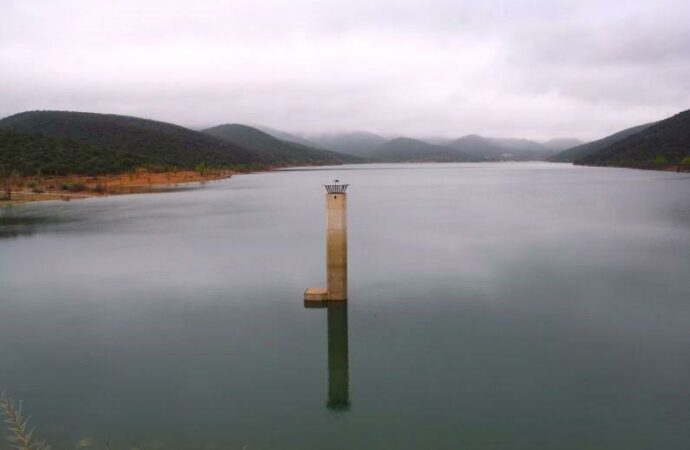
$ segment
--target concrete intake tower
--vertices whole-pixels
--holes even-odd
[[[342,301],[347,301],[347,219],[346,215],[347,209],[347,196],[346,191],[349,184],[339,184],[337,179],[334,184],[326,185],[327,228],[326,245],[327,273],[327,288],[309,288],[305,291],[304,298],[305,302]]]

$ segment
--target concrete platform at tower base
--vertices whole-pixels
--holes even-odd
[[[310,302],[322,302],[328,300],[328,292],[326,288],[308,288],[304,294],[304,300]]]
[[[308,288],[304,294],[304,300],[305,304],[324,304],[331,301],[346,301],[346,299],[332,299],[328,292],[327,288]]]

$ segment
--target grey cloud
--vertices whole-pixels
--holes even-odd
[[[272,0],[122,1],[74,0],[5,0],[0,27],[0,117],[28,109],[70,109],[138,115],[194,126],[228,122],[260,123],[293,131],[320,132],[361,128],[388,135],[457,136],[468,133],[535,138],[570,136],[592,139],[622,128],[658,119],[690,107],[690,6],[681,0],[603,2],[599,1],[415,0]]]

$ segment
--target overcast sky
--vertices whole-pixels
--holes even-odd
[[[505,137],[593,139],[627,127],[666,117],[690,107],[690,1],[684,0],[557,1],[424,0],[0,0],[0,117],[31,109],[54,109],[118,113],[168,121],[194,127],[230,122],[262,124],[291,131],[320,132],[365,129],[387,135],[455,137],[471,133]]]

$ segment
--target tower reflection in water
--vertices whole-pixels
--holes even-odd
[[[349,366],[348,343],[348,307],[346,302],[330,302],[327,306],[328,338],[328,395],[327,408],[335,410],[348,410],[350,405],[349,396]]]
[[[350,406],[349,395],[349,365],[348,332],[348,309],[347,302],[342,301],[324,302],[305,302],[305,307],[311,309],[327,309],[328,359],[328,394],[327,407],[332,410],[346,411]]]

